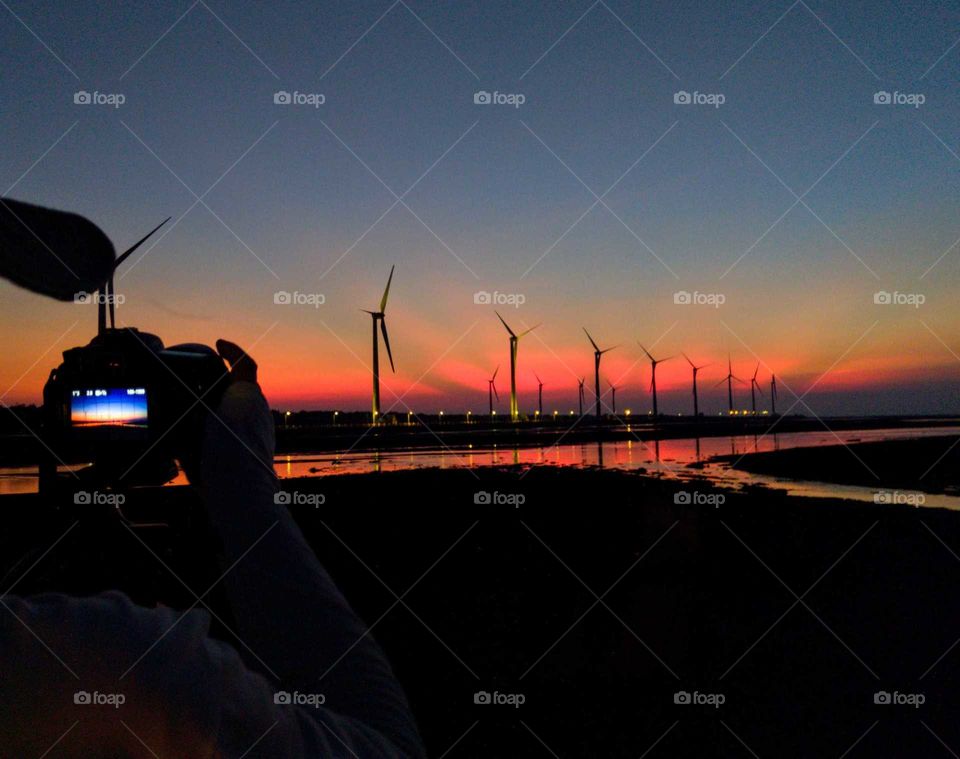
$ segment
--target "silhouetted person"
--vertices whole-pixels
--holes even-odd
[[[217,351],[231,365],[231,380],[213,417],[208,419],[198,461],[184,461],[192,483],[200,489],[209,520],[224,548],[223,580],[241,641],[248,649],[245,662],[231,646],[208,637],[210,618],[206,612],[140,608],[116,591],[88,599],[49,594],[25,599],[4,596],[0,613],[0,757],[14,759],[33,757],[155,757],[185,759],[216,757],[324,757],[423,757],[424,752],[405,697],[384,656],[317,559],[285,507],[274,503],[278,485],[273,471],[274,429],[269,407],[257,383],[257,365],[233,343],[218,340]]]

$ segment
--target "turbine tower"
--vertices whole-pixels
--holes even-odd
[[[513,331],[498,312],[495,312],[498,317],[506,329],[510,336],[510,376],[511,388],[510,407],[511,421],[516,422],[519,420],[519,412],[516,389],[516,365],[519,339],[531,332],[539,326],[538,324],[517,335]]]
[[[612,412],[615,417],[616,414],[616,390],[619,388],[608,380],[608,384],[610,388],[612,395]]]
[[[732,414],[733,410],[732,380],[736,380],[742,384],[746,384],[745,381],[733,375],[731,361],[728,354],[728,375],[722,379],[714,387],[718,386],[726,382],[728,391],[728,414]]]
[[[600,397],[600,374],[599,376],[600,363],[602,355],[617,346],[601,350],[585,328],[583,329],[594,349],[595,369],[595,413],[598,420],[602,418]]]
[[[107,327],[107,313],[109,309],[109,318],[110,328],[115,328],[115,303],[116,297],[114,281],[114,273],[124,261],[161,227],[169,221],[171,217],[168,217],[138,241],[116,258],[109,277],[104,284],[98,298],[98,332],[103,333]]]
[[[650,388],[652,393],[653,405],[653,415],[658,417],[657,389],[656,386],[656,368],[658,364],[666,361],[673,357],[673,356],[663,359],[657,360],[649,353],[643,345],[638,343],[643,351],[649,359],[651,363],[651,367],[652,371]]]
[[[379,422],[380,414],[380,386],[378,322],[392,370],[395,371],[385,320],[385,311],[395,266],[392,266],[384,292],[377,311],[362,310],[372,316],[372,358],[373,380],[372,413],[372,422],[375,426]]]
[[[771,375],[770,395],[771,401],[771,416],[776,415],[776,410],[777,388],[776,382],[775,375]]]
[[[582,418],[583,416],[583,406],[585,391],[584,392],[585,377],[578,380],[578,390],[579,412],[579,417]]]
[[[683,357],[688,361],[692,369],[693,377],[693,391],[694,413],[695,418],[699,418],[698,391],[697,379],[699,371],[709,365],[696,366],[685,353],[682,353]]]
[[[492,376],[488,381],[488,393],[489,415],[492,420],[494,413],[494,409],[493,407],[494,399],[495,395],[498,402],[499,396],[496,389],[495,380],[500,367],[498,366]]]
[[[543,383],[540,379],[538,375],[534,373],[538,383],[538,416],[542,419],[543,414],[542,409],[542,397]]]
[[[750,381],[751,389],[752,415],[756,415],[756,408],[755,393],[759,392],[762,397],[763,393],[757,380],[758,371],[759,373],[760,363],[758,363],[753,376]]]

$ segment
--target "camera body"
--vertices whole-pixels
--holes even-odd
[[[57,464],[87,462],[93,465],[82,471],[84,483],[112,488],[164,484],[176,475],[175,459],[199,452],[203,419],[218,403],[229,376],[224,362],[211,347],[193,344],[165,347],[157,336],[131,328],[107,328],[85,345],[64,351],[62,364],[51,372],[43,394],[43,421],[46,461],[40,466],[40,490],[47,490],[58,481]]]

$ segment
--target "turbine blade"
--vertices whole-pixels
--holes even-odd
[[[499,401],[499,395],[497,391],[495,383],[492,383],[492,387],[493,389],[494,395],[497,401]]]
[[[157,225],[157,226],[119,256],[117,258],[114,264],[114,271],[144,242],[150,237],[161,227],[169,221],[173,217],[168,217],[164,221]]]
[[[600,352],[600,350],[598,346],[591,336],[589,332],[584,328],[583,328],[585,333],[587,336],[590,342],[596,351]]]
[[[653,357],[647,350],[643,345],[638,342],[638,344],[646,355],[650,361],[654,361]]]
[[[725,377],[722,379],[714,385],[714,387],[718,387],[728,381],[728,377]]]
[[[385,309],[387,302],[393,274],[394,274],[395,264],[391,269],[387,284],[381,300],[379,309],[381,313],[385,311]]]
[[[691,366],[692,367],[696,369],[700,368],[701,367],[696,367],[694,364],[687,355],[683,352],[681,352],[681,354]]]
[[[758,363],[753,376],[753,380],[755,381],[759,371],[760,367],[760,363],[758,361]]]
[[[497,375],[497,374],[499,371],[500,366],[498,365],[494,372],[492,376],[491,381],[494,380]]]
[[[619,347],[619,344],[600,351],[601,355],[606,353],[607,352],[611,351],[616,348]]]
[[[387,329],[385,325],[385,320],[381,316],[380,324],[381,330],[392,371],[395,372],[395,368],[388,336]]]
[[[499,313],[499,312],[494,311],[512,338],[517,336],[516,335],[503,318]]]
[[[521,333],[517,336],[519,338],[524,336],[528,334],[543,324],[539,323]]]

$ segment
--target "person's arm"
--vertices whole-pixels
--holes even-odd
[[[324,697],[322,709],[301,709],[299,714],[320,730],[320,738],[337,747],[341,741],[363,758],[374,756],[422,757],[424,753],[407,700],[384,655],[316,557],[286,507],[276,504],[277,483],[273,468],[274,429],[269,407],[256,382],[256,368],[236,347],[220,341],[217,348],[232,364],[235,381],[225,391],[215,417],[208,419],[201,460],[201,492],[212,526],[224,545],[224,581],[242,645],[240,649],[247,664],[275,682],[276,690]],[[376,733],[386,740],[377,748]]]

